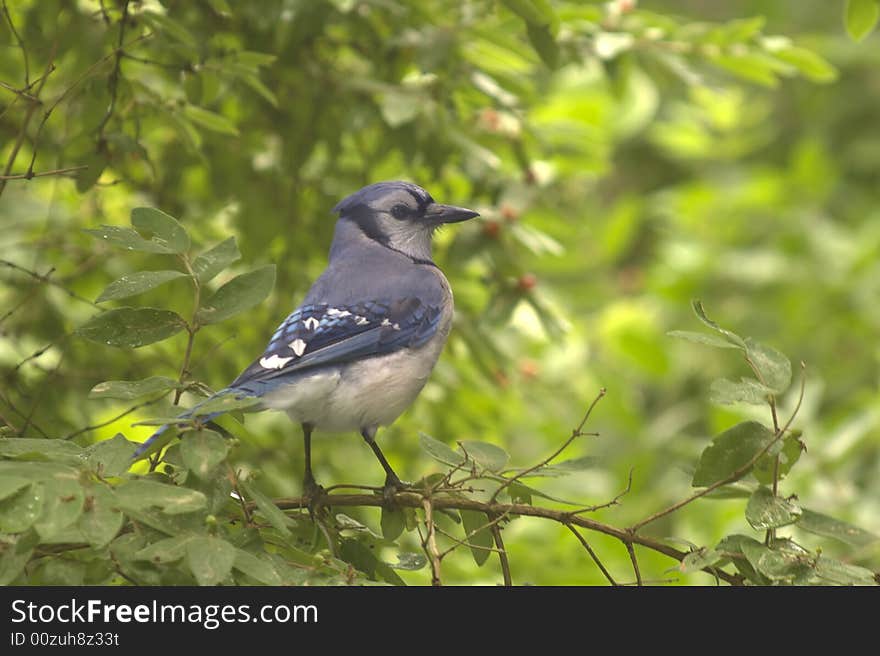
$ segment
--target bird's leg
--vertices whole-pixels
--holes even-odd
[[[307,503],[310,515],[313,519],[324,494],[324,489],[316,481],[313,475],[311,465],[311,436],[313,429],[313,425],[303,422],[302,427],[304,439],[304,455],[305,459],[304,474],[304,486],[303,495]]]
[[[391,504],[396,493],[410,487],[410,484],[401,481],[388,462],[375,440],[376,428],[364,428],[361,432],[362,437],[370,447],[386,473],[385,483],[383,487],[383,496],[387,504]]]

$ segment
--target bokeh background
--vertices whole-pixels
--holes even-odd
[[[131,351],[90,343],[72,332],[98,311],[92,301],[108,283],[131,271],[167,268],[167,256],[119,252],[82,231],[102,224],[128,225],[132,207],[153,205],[178,218],[203,247],[235,235],[243,257],[226,277],[269,263],[277,264],[277,284],[266,302],[197,334],[191,377],[218,390],[259,354],[272,331],[323,269],[334,223],[333,204],[362,185],[383,179],[407,179],[426,187],[438,200],[476,208],[482,217],[439,233],[435,252],[456,293],[456,326],[433,377],[415,405],[378,440],[401,476],[415,480],[439,467],[418,448],[420,431],[446,443],[481,439],[505,448],[516,466],[535,464],[565,440],[601,387],[608,388],[585,429],[599,434],[579,439],[566,455],[594,457],[589,467],[568,477],[541,480],[541,489],[591,505],[612,499],[633,476],[631,492],[596,518],[623,527],[688,495],[695,461],[712,436],[748,416],[769,423],[767,409],[710,404],[710,380],[748,373],[736,355],[667,337],[670,329],[700,330],[690,299],[701,298],[711,318],[806,363],[806,393],[796,423],[809,450],[779,488],[810,507],[880,533],[880,46],[877,33],[857,42],[846,32],[843,0],[572,2],[289,0],[243,3],[221,0],[132,2],[117,68],[122,2],[5,0],[17,34],[3,21],[0,38],[0,162],[6,175],[26,172],[34,152],[36,173],[88,164],[84,171],[6,182],[0,196],[0,258],[46,278],[0,265],[0,423],[10,435],[61,437],[112,419],[135,403],[86,398],[99,381],[179,375],[186,335]],[[539,584],[601,584],[605,579],[564,528],[521,517],[504,529],[515,581]],[[301,486],[302,438],[284,415],[266,413],[247,417],[248,432],[230,457],[237,468],[261,472],[260,487],[273,497],[297,495]],[[744,499],[699,501],[651,526],[646,533],[705,546],[732,532],[762,537],[743,520]],[[313,460],[322,483],[381,484],[382,474],[362,440],[355,435],[319,437]],[[160,413],[155,404],[73,438],[81,445],[123,434],[141,441],[151,430],[130,423]],[[479,569],[465,551],[443,562],[449,582],[495,584],[501,575],[495,558]],[[131,301],[191,314],[191,290],[179,279]],[[641,566],[648,579],[709,584],[710,576],[667,572],[676,562],[645,552]],[[633,578],[626,552],[618,542],[594,537],[591,544],[621,581]],[[53,64],[20,145],[16,145],[31,104],[11,90],[41,76]],[[880,568],[877,544],[854,552],[823,540],[823,549],[867,567]],[[785,416],[797,401],[797,385],[780,402]],[[430,580],[423,570],[403,575],[412,584]],[[379,514],[365,510],[357,517],[376,527]]]

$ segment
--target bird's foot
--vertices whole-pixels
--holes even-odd
[[[397,493],[412,489],[412,484],[408,482],[402,481],[395,475],[387,475],[382,490],[382,494],[385,506],[388,507],[396,506],[394,498]]]
[[[313,521],[323,512],[325,512],[324,502],[326,495],[325,489],[315,481],[314,477],[307,477],[304,483],[303,492],[303,498],[306,504],[310,517]]]

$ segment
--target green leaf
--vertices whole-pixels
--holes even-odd
[[[876,0],[847,0],[845,12],[845,22],[846,28],[852,39],[858,42],[862,40],[874,30],[880,17],[880,3]]]
[[[128,250],[143,252],[169,254],[174,252],[161,243],[144,239],[137,231],[131,228],[125,227],[103,225],[97,229],[86,229],[85,232],[114,246]]]
[[[37,542],[36,534],[32,532],[15,537],[5,536],[6,545],[0,556],[0,586],[11,585],[24,570],[32,555]]]
[[[152,30],[162,36],[169,36],[182,44],[188,48],[195,51],[198,47],[198,41],[194,35],[186,28],[181,24],[165,15],[150,11],[145,11],[140,14],[143,20],[154,29]]]
[[[10,476],[6,477],[0,478],[0,501],[11,496],[22,488],[31,483],[31,480],[27,478],[14,476]]]
[[[762,382],[776,394],[781,394],[788,388],[791,382],[791,364],[788,358],[780,352],[770,347],[754,341],[750,337],[745,340],[746,346],[746,356],[752,367],[756,369]]]
[[[204,303],[197,313],[196,320],[202,324],[210,324],[222,321],[236,314],[261,303],[269,294],[274,286],[275,278],[275,265],[266,265],[248,273],[242,274],[232,279],[224,285]]]
[[[546,25],[537,25],[533,23],[527,23],[527,34],[533,47],[540,57],[543,62],[548,68],[553,69],[557,68],[559,61],[559,48],[552,31],[550,27]]]
[[[235,125],[228,119],[221,115],[194,105],[189,104],[184,107],[183,112],[187,118],[200,127],[216,132],[233,136],[238,136],[239,132]]]
[[[123,307],[104,312],[93,317],[74,331],[79,336],[94,342],[121,348],[137,348],[166,339],[178,333],[186,327],[186,322],[175,312],[153,308],[143,308]]]
[[[816,82],[832,82],[838,78],[838,72],[835,67],[815,52],[804,48],[796,47],[789,47],[772,51],[773,56],[796,67],[798,71],[808,78]]]
[[[595,468],[600,459],[594,456],[584,456],[562,461],[539,468],[522,476],[522,478],[545,477],[558,477],[567,476],[574,473],[586,471]],[[525,471],[525,469],[507,470],[511,473],[515,474],[521,471]]]
[[[140,294],[177,278],[186,277],[185,273],[169,270],[164,271],[144,271],[125,275],[108,285],[96,300],[97,303],[129,297]]]
[[[774,434],[759,422],[749,421],[737,425],[715,437],[712,443],[702,453],[691,484],[696,487],[709,486],[729,477],[742,468],[774,439]],[[748,471],[742,471],[738,477],[745,475]]]
[[[237,549],[234,562],[234,568],[251,578],[263,584],[277,586],[282,584],[282,580],[274,566],[271,562],[241,549]]]
[[[389,88],[378,95],[378,101],[383,120],[392,128],[411,122],[420,114],[425,104],[424,98],[420,94]]]
[[[22,489],[0,502],[0,533],[21,533],[30,528],[42,513],[44,502],[44,487],[38,483],[34,483]]]
[[[798,521],[802,513],[802,509],[796,504],[789,500],[774,495],[770,489],[762,486],[755,491],[749,500],[745,512],[747,521],[755,530],[761,530],[789,525]]]
[[[800,520],[797,525],[798,528],[819,535],[836,539],[856,547],[863,547],[880,542],[880,536],[838,519],[807,509],[803,509]]]
[[[94,386],[90,391],[88,397],[92,399],[105,398],[131,400],[161,392],[165,392],[180,388],[178,382],[170,378],[161,376],[152,376],[145,379],[134,381],[104,381]]]
[[[474,560],[478,566],[482,566],[491,554],[494,547],[494,539],[490,530],[486,526],[489,521],[486,514],[476,511],[462,509],[460,513],[465,534],[465,540],[469,544]]]
[[[520,17],[528,24],[545,25],[551,25],[557,23],[557,19],[548,0],[503,0],[504,5],[511,11]]]
[[[116,501],[112,491],[102,484],[95,484],[86,490],[84,511],[80,517],[77,526],[86,541],[94,547],[101,548],[110,543],[116,536],[121,529],[124,521],[124,515],[116,509]]]
[[[693,309],[698,318],[707,326],[723,337],[731,346],[742,350],[746,350],[746,344],[744,340],[733,332],[723,328],[714,321],[708,318],[700,300],[695,299],[692,302]]]
[[[461,445],[471,459],[486,470],[496,472],[500,471],[507,463],[509,459],[508,453],[503,449],[493,444],[485,442],[469,440],[462,440]]]
[[[253,51],[240,51],[234,54],[237,61],[248,66],[259,67],[267,66],[273,63],[277,60],[277,55]]]
[[[188,431],[181,436],[180,452],[184,465],[198,477],[202,479],[207,479],[214,470],[227,457],[229,446],[226,440],[216,432],[205,429],[194,431]]]
[[[132,461],[132,457],[139,444],[127,440],[121,433],[117,433],[113,438],[101,441],[88,447],[84,454],[88,465],[93,471],[98,472],[104,477],[120,476],[127,471]]]
[[[430,456],[439,462],[445,464],[452,466],[458,466],[463,464],[466,460],[463,454],[454,451],[445,444],[423,433],[419,433],[419,439],[421,448]]]
[[[254,501],[258,509],[269,523],[285,537],[290,537],[292,533],[288,525],[290,521],[286,514],[279,509],[272,500],[261,492],[249,482],[242,481],[241,486],[246,495]]]
[[[718,404],[729,405],[737,403],[744,403],[756,405],[764,405],[768,403],[768,396],[774,392],[756,380],[749,378],[742,378],[739,382],[726,379],[719,379],[712,382],[710,386],[710,400]]]
[[[230,237],[201,254],[194,259],[192,267],[200,282],[208,282],[232,263],[240,259],[241,255],[236,243],[235,237]]]
[[[393,541],[402,534],[406,526],[406,519],[403,511],[398,508],[388,508],[383,505],[381,512],[381,517],[380,524],[383,537],[389,541]]]
[[[668,336],[686,340],[711,346],[718,348],[742,348],[737,345],[714,335],[689,331],[683,331],[678,330],[666,332]]]
[[[57,534],[77,521],[82,513],[85,497],[83,487],[76,478],[56,477],[43,481],[43,507],[39,518],[35,521],[34,526],[41,538],[45,539]]]
[[[878,585],[877,575],[872,570],[841,562],[821,555],[815,564],[814,573],[820,580],[822,584],[851,585]]]
[[[755,465],[753,473],[759,482],[770,485],[775,477],[782,478],[787,475],[805,449],[805,446],[796,435],[787,434],[783,440],[768,451]],[[778,455],[778,466],[776,461]]]
[[[262,82],[256,74],[251,74],[245,73],[238,76],[242,81],[275,108],[279,105],[277,97],[273,91]]]
[[[45,459],[73,463],[79,463],[82,452],[82,448],[75,444],[61,439],[29,438],[0,438],[0,457],[24,460]]]
[[[155,208],[147,207],[137,207],[131,211],[131,222],[138,231],[149,235],[152,242],[165,246],[171,253],[182,254],[189,250],[191,242],[188,234],[184,227],[173,217]]]
[[[197,416],[202,416],[218,412],[223,413],[250,408],[260,403],[259,398],[251,396],[245,396],[241,398],[237,398],[235,394],[226,393],[219,394],[197,405],[193,409]]]
[[[732,55],[724,54],[716,54],[708,57],[715,65],[728,71],[741,79],[774,88],[778,83],[777,75],[779,66],[774,64],[772,59],[762,54],[745,52],[741,54]]]
[[[186,546],[186,561],[195,578],[199,585],[206,586],[217,585],[222,582],[230,575],[232,567],[236,562],[238,551],[233,545],[226,541],[215,537],[196,537],[188,542]]]
[[[713,549],[704,547],[687,554],[682,560],[679,566],[679,570],[684,573],[689,573],[699,571],[706,567],[711,567],[723,559],[723,556]]]
[[[196,490],[161,483],[147,480],[133,480],[117,487],[115,493],[120,506],[137,510],[146,509],[152,507],[159,507],[166,513],[171,515],[196,511],[205,508],[207,500],[204,494]]]
[[[146,546],[135,553],[133,557],[138,560],[145,560],[157,565],[163,565],[179,561],[185,557],[187,552],[187,545],[194,540],[197,536],[190,534],[185,534],[161,539]]]
[[[785,540],[775,542],[771,548],[761,552],[756,561],[756,569],[772,581],[780,581],[793,582],[796,578],[806,576],[812,566],[813,558],[809,552],[789,541]]]

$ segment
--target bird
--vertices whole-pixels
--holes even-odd
[[[462,207],[437,203],[425,189],[406,181],[387,181],[370,184],[343,199],[332,210],[338,215],[326,269],[314,282],[302,302],[274,331],[264,352],[225,388],[177,418],[207,423],[223,411],[200,415],[199,408],[219,396],[256,400],[256,409],[285,411],[292,421],[301,425],[304,442],[304,496],[312,499],[323,491],[313,476],[311,457],[312,431],[341,432],[358,431],[385,471],[384,495],[388,498],[405,487],[375,441],[378,428],[390,425],[412,404],[428,380],[449,335],[453,318],[453,294],[448,280],[432,258],[432,236],[440,226],[478,217],[478,212]],[[134,459],[142,458],[170,424],[161,427],[135,450]]]

